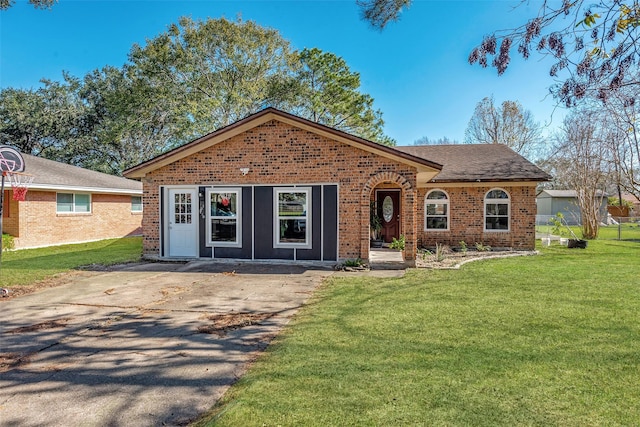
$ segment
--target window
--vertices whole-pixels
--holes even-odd
[[[142,200],[142,196],[132,196],[131,199],[131,212],[142,212],[143,210]]]
[[[425,201],[425,230],[449,230],[449,199],[446,193],[441,190],[432,190],[427,195]]]
[[[240,233],[241,209],[241,189],[229,189],[213,188],[207,194],[207,205],[209,206],[208,237],[208,244],[215,246],[234,246],[239,247],[241,244]]]
[[[501,189],[493,189],[488,192],[485,197],[485,231],[509,231],[510,202],[508,193]]]
[[[275,231],[275,246],[280,247],[298,247],[307,248],[311,247],[311,231],[310,226],[311,222],[310,213],[311,204],[310,197],[311,192],[309,188],[293,188],[289,189],[275,189]]]
[[[186,192],[174,192],[173,209],[173,218],[174,224],[191,224],[193,215],[192,208],[192,198],[190,193]]]
[[[57,213],[91,213],[91,199],[90,194],[64,193],[57,193],[57,205],[56,209]]]

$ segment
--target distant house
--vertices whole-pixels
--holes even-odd
[[[142,186],[140,182],[85,169],[29,155],[23,154],[25,162],[25,172],[34,176],[34,180],[28,191],[25,201],[13,201],[12,186],[5,180],[5,188],[3,212],[3,232],[13,236],[16,249],[38,247],[62,244],[83,242],[141,234],[142,208]]]
[[[414,262],[419,247],[432,247],[437,244],[458,245],[460,241],[518,249],[535,249],[536,184],[551,177],[504,145],[497,144],[418,147],[386,147],[271,107],[125,171],[125,176],[143,181],[145,201],[143,250],[146,256],[168,259],[179,258],[316,261],[331,261],[369,257],[372,218],[378,217],[382,226],[380,234],[386,243],[404,236],[405,242],[404,261]]]
[[[544,190],[539,192],[536,198],[538,221],[546,222],[550,218],[558,213],[562,213],[567,224],[572,225],[580,225],[582,222],[581,212],[578,203],[577,192],[574,190]],[[607,215],[607,197],[604,196],[599,210],[601,219],[605,219]]]
[[[631,207],[629,211],[629,216],[635,217],[640,216],[640,202],[636,197],[631,194],[626,193],[628,194],[623,194],[622,197],[623,201],[629,202],[631,205]]]

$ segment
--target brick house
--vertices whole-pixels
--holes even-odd
[[[137,181],[89,170],[34,156],[23,154],[26,172],[34,176],[34,180],[27,193],[25,201],[14,201],[12,195],[12,189],[7,179],[5,186],[3,213],[3,232],[13,236],[15,249],[20,249],[91,241],[142,234],[142,184]]]
[[[535,243],[535,186],[550,177],[506,146],[386,147],[272,108],[262,111],[125,171],[125,177],[142,180],[144,192],[144,252],[147,257],[170,258],[215,258],[337,261],[343,259],[368,258],[370,243],[370,216],[373,208],[383,219],[383,236],[387,242],[404,234],[406,243],[404,259],[413,262],[419,245],[456,244],[460,241],[532,250]]]

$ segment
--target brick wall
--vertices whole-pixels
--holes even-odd
[[[369,245],[369,200],[372,188],[366,187],[372,183],[391,182],[402,182],[405,187],[411,189],[415,188],[415,169],[411,167],[289,125],[273,120],[216,145],[156,170],[149,174],[143,179],[144,191],[144,253],[156,257],[160,251],[159,228],[159,185],[200,185],[223,184],[235,185],[335,183],[339,185],[339,258],[367,258]],[[408,246],[414,243],[414,225],[411,214],[403,222],[409,231]],[[244,177],[239,168],[250,167],[250,172]],[[413,203],[413,197],[403,197],[403,203]],[[409,250],[408,257],[413,257]]]
[[[424,231],[425,200],[426,194],[434,188],[421,188],[418,193],[417,210],[417,218],[419,231],[418,245],[422,247],[433,247],[437,243],[458,247],[460,241],[464,240],[469,247],[473,247],[477,242],[494,247],[501,247],[525,250],[534,250],[535,244],[536,189],[535,184],[521,186],[500,184],[493,185],[466,187],[451,187],[443,186],[437,188],[445,191],[449,197],[450,221],[450,231]],[[510,197],[510,231],[506,232],[499,231],[489,232],[484,232],[484,198],[487,192],[495,188],[500,188],[506,191]]]
[[[75,243],[128,236],[141,234],[142,213],[131,213],[131,196],[127,195],[97,194],[91,194],[91,214],[66,214],[56,213],[56,192],[29,190],[25,201],[19,203],[11,200],[10,221],[5,218],[3,224],[5,231],[13,234],[16,248],[23,248],[45,246],[68,243]]]

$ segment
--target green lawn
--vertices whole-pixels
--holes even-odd
[[[603,226],[599,227],[599,234],[598,238],[602,240],[618,240],[619,236],[621,240],[631,240],[640,241],[640,223],[622,223],[624,224]],[[554,227],[550,225],[538,225],[535,232],[543,234],[547,233],[554,234]],[[577,226],[571,226],[570,228],[578,238],[582,237],[581,227]],[[572,237],[566,227],[561,227],[560,230],[562,237],[572,238]]]
[[[142,251],[142,237],[129,237],[118,239],[112,239],[80,244],[55,246],[50,247],[3,252],[0,268],[0,285],[4,287],[23,285],[30,285],[38,281],[46,279],[60,273],[80,267],[94,264],[109,265],[140,260]]]
[[[570,249],[557,245],[542,249],[542,256],[489,260],[468,264],[459,270],[409,270],[403,279],[344,278],[329,280],[267,351],[200,424],[227,426],[338,426],[457,425],[489,426],[542,425],[547,426],[640,425],[640,277],[637,266],[640,255],[639,242],[590,241],[587,249]]]

